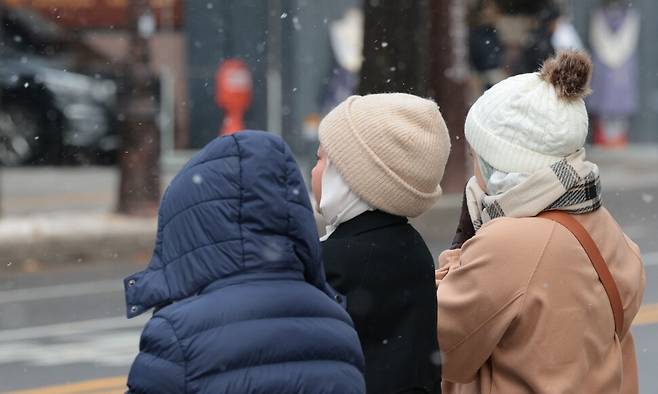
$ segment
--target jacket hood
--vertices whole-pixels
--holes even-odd
[[[297,277],[314,285],[330,296],[335,295],[326,284],[315,220],[303,179],[288,146],[281,138],[265,132],[245,131],[233,135],[217,138],[196,154],[174,178],[163,195],[159,212],[157,236],[152,258],[145,270],[124,279],[127,313],[129,319],[154,307],[161,306],[199,294],[210,284],[226,279],[267,277],[271,275],[284,275]]]

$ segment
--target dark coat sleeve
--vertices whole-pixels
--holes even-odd
[[[457,249],[461,248],[463,244],[475,235],[475,230],[471,220],[467,205],[466,194],[464,193],[461,210],[460,217],[457,229],[454,237],[452,242],[451,249]]]
[[[161,317],[156,316],[149,321],[145,327],[140,340],[140,352],[132,365],[128,379],[128,393],[143,394],[176,394],[185,393],[185,361],[181,346],[169,321]]]

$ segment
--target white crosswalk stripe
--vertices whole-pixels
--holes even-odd
[[[44,340],[29,340],[0,344],[0,364],[19,363],[35,366],[54,366],[70,364],[89,363],[105,366],[125,366],[130,364],[137,354],[140,331],[132,330],[110,331],[91,336],[86,335],[67,338],[56,342]]]
[[[129,321],[126,318],[117,318],[101,319],[67,324],[12,330],[0,331],[0,365],[7,364],[21,363],[26,365],[47,367],[71,364],[91,364],[108,367],[128,366],[134,359],[138,351],[141,328],[146,318],[142,318]]]

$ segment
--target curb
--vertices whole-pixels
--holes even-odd
[[[85,215],[77,213],[34,217],[8,218],[0,221],[0,267],[18,271],[34,271],[43,267],[61,264],[119,260],[141,261],[150,257],[154,242],[157,225],[155,218],[134,218],[111,214],[97,214]]]

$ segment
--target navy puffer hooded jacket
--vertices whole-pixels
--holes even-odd
[[[315,222],[303,180],[288,147],[279,137],[263,132],[246,131],[230,136],[216,139],[196,155],[172,181],[163,197],[159,213],[157,238],[153,256],[146,270],[125,279],[128,317],[134,317],[154,307],[158,310],[144,328],[140,344],[140,352],[132,366],[128,380],[129,393],[226,393],[237,394],[260,393],[327,393],[344,394],[365,392],[363,356],[356,332],[348,315],[336,300],[341,300],[326,283]]]

